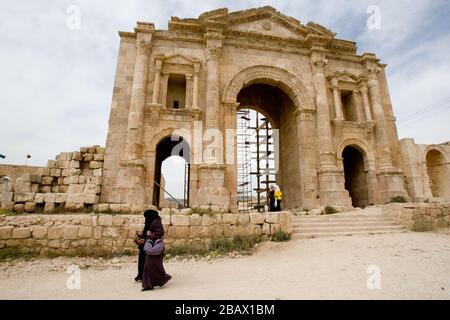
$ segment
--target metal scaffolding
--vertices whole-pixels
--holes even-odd
[[[249,212],[253,210],[264,211],[270,184],[275,182],[275,163],[272,128],[269,121],[259,113],[253,110],[243,109],[238,111],[237,128],[238,173],[238,207],[241,212]]]
[[[252,200],[252,191],[251,166],[250,141],[251,137],[250,124],[251,119],[250,116],[250,110],[245,109],[237,111],[237,179],[238,187],[237,204],[240,212],[250,212],[252,208],[251,206]]]

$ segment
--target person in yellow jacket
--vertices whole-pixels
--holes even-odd
[[[277,185],[275,184],[271,186],[271,190],[275,191],[274,192],[275,204],[275,210],[273,211],[281,211],[281,210],[282,193],[280,187]]]

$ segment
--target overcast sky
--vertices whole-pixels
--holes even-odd
[[[374,52],[388,65],[387,75],[400,138],[411,137],[418,143],[439,143],[450,140],[450,0],[382,1],[331,1],[327,0],[297,1],[194,1],[186,0],[118,1],[104,0],[88,1],[40,0],[2,0],[0,6],[0,153],[7,156],[1,163],[25,164],[26,153],[32,155],[27,164],[43,165],[61,151],[77,151],[80,146],[105,145],[119,40],[117,30],[132,31],[136,21],[154,22],[158,29],[166,29],[169,16],[196,17],[204,11],[225,7],[232,11],[270,5],[305,24],[309,21],[317,22],[337,33],[337,37],[357,41],[359,53]],[[370,5],[379,6],[381,14],[381,29],[369,29],[366,22],[371,14],[366,11]],[[68,28],[74,13],[73,8],[80,10],[80,29]],[[176,183],[166,176],[170,189]],[[183,194],[179,189],[174,191],[178,197]],[[416,113],[426,107],[430,107],[426,112]]]

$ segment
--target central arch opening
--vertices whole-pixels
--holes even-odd
[[[356,148],[351,146],[347,146],[343,151],[342,157],[343,157],[344,168],[345,184],[345,188],[349,193],[352,200],[352,205],[355,207],[359,207],[363,208],[369,205],[369,200],[368,187],[366,173],[364,165],[364,158],[361,152]]]
[[[254,174],[252,178],[242,178],[242,165],[238,164],[238,192],[243,192],[239,187],[239,181],[252,181],[251,195],[253,204],[251,210],[262,210],[261,205],[267,200],[267,191],[271,184],[276,183],[281,189],[283,196],[281,208],[286,209],[301,206],[301,195],[299,191],[301,185],[297,136],[297,125],[294,113],[296,108],[294,103],[286,92],[278,87],[265,83],[269,81],[253,82],[243,87],[237,95],[238,108],[237,119],[238,133],[242,122],[243,116],[248,118],[253,136],[259,131],[260,135],[260,142],[269,142],[269,147],[264,143],[258,143],[262,150],[254,150],[257,148],[250,148],[251,160],[251,166],[244,175]],[[238,203],[243,195],[238,193]],[[238,159],[241,150],[237,149]],[[255,159],[258,154],[259,153],[261,159]],[[258,172],[258,161],[261,161]],[[264,157],[269,158],[267,162]],[[255,138],[252,143],[256,143]],[[258,175],[260,179],[258,184]]]

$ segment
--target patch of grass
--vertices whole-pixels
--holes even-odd
[[[390,201],[392,203],[406,203],[407,201],[405,197],[403,196],[394,196],[396,197],[392,197]]]
[[[277,230],[272,236],[272,239],[270,240],[277,242],[289,241],[291,238],[291,234],[289,234],[281,230]]]
[[[324,213],[327,215],[331,214],[335,214],[339,212],[335,209],[336,208],[330,206],[326,206],[324,210]]]
[[[20,215],[20,213],[11,211],[9,210],[4,209],[0,209],[0,215],[13,216]]]
[[[252,250],[255,245],[260,242],[259,238],[250,236],[236,236],[231,239],[226,237],[222,237],[211,240],[210,249],[212,251],[216,251],[220,253],[226,253],[234,251],[248,251]]]
[[[28,260],[39,256],[39,254],[34,252],[27,251],[21,248],[16,247],[12,247],[10,248],[4,248],[0,249],[0,261],[4,261],[20,259]]]
[[[411,230],[415,232],[425,232],[432,231],[433,229],[433,227],[432,222],[423,220],[416,220],[413,225]]]
[[[204,208],[194,207],[190,209],[189,213],[190,215],[194,214],[198,214],[201,216],[205,215],[205,214],[211,217],[217,214],[219,214],[219,212],[212,210],[211,207],[207,208],[208,209]]]

